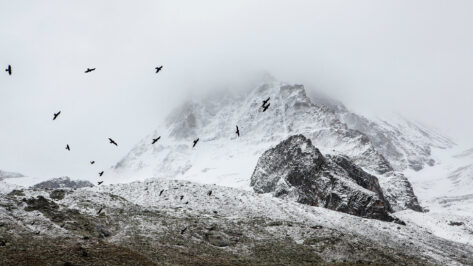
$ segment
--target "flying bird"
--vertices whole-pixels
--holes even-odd
[[[108,138],[110,142],[110,144],[112,144],[116,146],[118,146],[118,145],[113,139],[109,138]]]
[[[240,134],[239,129],[237,125],[236,127],[236,132],[235,132],[238,136],[239,138]]]
[[[90,164],[95,164],[95,161],[90,161]]]
[[[99,176],[102,176],[104,173],[104,171],[100,172],[99,171]]]
[[[161,137],[162,136],[157,137],[159,138],[153,139],[152,144],[155,144]]]
[[[270,104],[269,102],[266,106],[263,106],[263,112],[264,112],[269,108]]]
[[[56,120],[57,118],[61,113],[61,111],[58,112],[53,114],[53,120]]]
[[[181,235],[184,234],[187,229],[187,227],[185,227],[185,228],[181,230]]]
[[[103,209],[103,207],[101,207],[97,213],[97,215],[100,214]]]
[[[90,72],[95,71],[96,68],[92,68],[91,70],[91,68],[87,68],[87,71],[86,69],[85,73],[89,73]]]
[[[161,196],[164,191],[164,189],[160,191],[159,196]]]
[[[7,65],[9,66],[5,69],[6,73],[7,71],[10,76],[12,73],[11,65]]]
[[[100,185],[104,182],[103,181],[99,181],[98,183],[97,181],[98,185]],[[102,173],[103,173],[103,172],[102,171]],[[101,175],[100,174],[100,176],[101,176]]]
[[[266,104],[270,99],[270,97],[267,98],[267,99],[263,101],[262,107],[264,107]]]
[[[180,199],[181,201],[184,197],[182,194],[180,197]]]
[[[197,139],[193,141],[193,146],[194,148],[199,140],[199,138],[197,138]]]
[[[70,146],[67,144],[65,149],[69,151],[70,151]]]
[[[160,66],[155,68],[156,69],[156,73],[160,72],[163,67],[164,66]]]
[[[207,194],[209,195],[207,196],[211,196],[212,192],[212,190],[211,190],[210,191],[209,190]]]

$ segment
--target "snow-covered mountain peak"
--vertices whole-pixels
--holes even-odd
[[[393,170],[401,170],[409,168],[418,169],[434,163],[430,150],[434,147],[446,147],[450,144],[428,131],[404,122],[391,123],[380,120],[371,120],[351,112],[341,103],[326,97],[309,97],[304,86],[273,81],[263,83],[250,90],[237,90],[216,92],[207,97],[190,100],[174,111],[167,117],[166,122],[135,146],[126,157],[114,167],[115,178],[133,176],[140,179],[152,177],[185,179],[205,183],[212,183],[249,189],[249,179],[259,157],[266,150],[274,146],[291,135],[301,134],[307,137],[324,154],[339,154],[348,156],[352,161],[371,174],[391,176],[384,180],[380,178],[380,184],[393,182]],[[151,137],[162,136],[158,143],[151,145]],[[263,112],[262,103],[268,98],[269,107]],[[193,140],[199,138],[197,145],[193,148]],[[241,136],[235,133],[237,125]]]

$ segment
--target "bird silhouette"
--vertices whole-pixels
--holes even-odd
[[[102,172],[99,172],[99,176],[102,176],[104,173],[104,171],[100,171]]]
[[[181,235],[184,234],[187,229],[187,227],[185,227],[185,228],[181,230]]]
[[[207,194],[209,195],[207,196],[210,196],[212,195],[212,190],[211,190],[210,191],[209,190]]]
[[[270,104],[269,102],[266,106],[263,106],[263,112],[264,112],[269,108]]]
[[[197,138],[197,139],[193,141],[193,146],[194,148],[199,140],[199,138]]]
[[[161,196],[164,191],[164,189],[160,191],[159,196]]]
[[[153,139],[152,144],[155,144],[161,137],[162,136],[157,137],[159,138]]]
[[[56,113],[55,112],[53,116],[53,120],[56,120],[57,118],[61,113],[61,111],[60,111]]]
[[[156,73],[160,72],[163,67],[164,66],[160,66],[155,68],[156,69]]]
[[[90,164],[95,164],[95,161],[90,161]]]
[[[180,197],[180,199],[181,201],[184,197],[182,194]]]
[[[65,149],[69,151],[70,151],[70,146],[67,144]]]
[[[103,181],[99,181],[98,183],[97,181],[98,185],[100,185],[104,182]],[[102,171],[102,173],[103,173],[103,172]]]
[[[267,99],[263,101],[262,107],[264,107],[266,104],[270,99],[270,97],[267,98]]]
[[[96,68],[92,68],[91,70],[91,68],[87,68],[87,71],[86,69],[85,73],[89,73],[90,72],[95,71]]]
[[[5,69],[6,73],[7,71],[10,76],[12,73],[11,65],[7,65],[9,66]]]
[[[238,136],[239,138],[240,134],[239,129],[237,125],[236,127],[236,132],[235,132]]]
[[[118,146],[118,145],[113,139],[109,138],[108,138],[110,142],[110,144],[112,144],[116,146]]]
[[[100,214],[103,209],[103,207],[101,207],[97,213],[97,215]]]

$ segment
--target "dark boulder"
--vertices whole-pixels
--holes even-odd
[[[311,141],[302,135],[295,135],[281,142],[277,146],[266,151],[259,159],[256,167],[251,178],[251,185],[257,193],[271,193],[275,196],[293,199],[300,203],[322,207],[358,216],[386,221],[396,221],[390,214],[392,210],[388,201],[384,198],[382,190],[376,177],[367,173],[350,161],[347,157],[339,156],[332,156],[324,157],[317,148],[312,145]]]

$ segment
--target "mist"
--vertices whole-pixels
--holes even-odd
[[[320,91],[341,101],[349,108],[362,114],[373,115],[387,111],[397,112],[437,129],[457,142],[472,146],[473,125],[470,121],[473,78],[473,36],[471,32],[473,3],[469,1],[288,1],[84,1],[76,2],[54,1],[1,1],[0,6],[0,129],[0,169],[20,172],[27,175],[54,177],[60,176],[83,177],[92,175],[113,165],[131,149],[135,143],[155,129],[172,109],[190,97],[202,95],[214,89],[246,89],[256,73],[267,72],[282,81],[304,84],[308,90]],[[9,77],[3,70],[10,63],[14,74]],[[115,147],[108,144],[107,137],[115,139],[120,146]],[[61,110],[61,115],[57,121],[52,122],[52,114]],[[84,69],[95,66],[96,71],[86,75]],[[160,74],[154,74],[154,67],[164,65]],[[89,167],[90,160],[97,161],[97,167]],[[65,151],[65,144],[71,145],[71,152]]]

